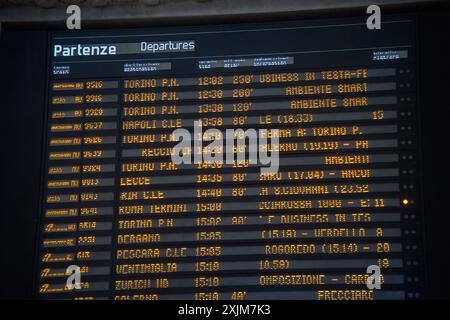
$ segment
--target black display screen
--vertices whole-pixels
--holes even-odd
[[[300,299],[339,300],[420,298],[424,271],[418,135],[416,21],[410,16],[398,16],[383,22],[382,30],[369,30],[363,18],[259,24],[51,33],[48,51],[47,115],[44,146],[43,189],[36,276],[37,298],[121,299]],[[256,132],[257,148],[252,150],[250,142],[227,150],[230,140],[218,140],[230,129]],[[175,164],[176,129],[191,133],[192,144],[182,149],[184,162]],[[70,264],[81,268],[81,289],[69,290],[66,281]],[[381,272],[381,289],[368,288],[368,266],[377,266]],[[207,152],[219,158],[211,162],[202,158]],[[276,170],[265,174],[262,168],[276,164]],[[256,155],[271,160],[263,165]]]

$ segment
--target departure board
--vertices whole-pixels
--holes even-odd
[[[47,115],[43,173],[42,210],[40,217],[36,283],[36,296],[41,299],[163,300],[168,299],[217,300],[295,299],[304,300],[399,300],[420,298],[424,271],[420,191],[415,20],[407,15],[384,18],[381,30],[368,30],[365,18],[272,22],[268,23],[67,32],[50,32],[48,52]],[[175,146],[180,143],[174,132],[184,129],[192,135],[192,143],[182,149],[183,157],[200,159],[206,152],[233,157],[230,161],[208,161],[174,162]],[[232,146],[209,144],[228,129],[254,130],[259,143]],[[81,288],[69,289],[67,267],[77,265],[81,273]],[[263,172],[270,164],[247,160],[251,155],[264,153],[278,164],[275,171]],[[368,266],[379,267],[381,288],[368,288]]]

